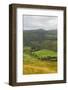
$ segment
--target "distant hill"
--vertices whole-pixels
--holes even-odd
[[[37,29],[35,30],[23,30],[23,39],[24,43],[23,41],[24,45],[24,46],[35,47],[33,48],[39,47],[41,50],[41,48],[44,49],[49,49],[56,50],[57,48],[56,44],[57,42],[57,30],[47,30],[41,29]],[[50,44],[51,44],[51,45],[50,46]]]

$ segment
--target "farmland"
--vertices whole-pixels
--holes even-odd
[[[24,69],[23,73],[26,74],[42,74],[46,73],[44,74],[51,73],[56,73],[57,71],[57,61],[46,60],[42,61],[44,60],[40,60],[36,58],[35,57],[28,54],[24,54],[24,65],[23,69],[24,67],[23,71]]]

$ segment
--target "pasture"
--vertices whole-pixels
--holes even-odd
[[[29,54],[24,52],[24,62],[23,62],[24,64],[23,64],[23,73],[24,75],[28,75],[28,74],[48,74],[48,73],[57,73],[57,61],[56,60],[42,60],[42,58],[41,58],[41,60],[39,59],[37,57],[43,57],[44,56],[44,54],[46,55],[47,54],[48,55],[46,52],[48,52],[49,53],[49,50],[48,51],[47,50],[37,51],[32,53],[32,54]],[[51,57],[52,55],[56,55],[56,54],[54,54],[55,53],[50,51]],[[37,54],[39,56],[36,57],[35,55]],[[34,55],[34,54],[36,54]],[[42,54],[41,53],[42,53]],[[43,53],[44,53],[44,54]],[[45,53],[46,53],[46,54]]]

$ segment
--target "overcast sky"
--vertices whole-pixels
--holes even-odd
[[[28,30],[39,29],[39,28],[42,29],[49,30],[53,30],[57,29],[57,17],[55,16],[39,16],[29,15],[25,15],[23,16],[24,22],[24,30]]]

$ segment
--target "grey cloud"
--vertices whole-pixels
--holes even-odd
[[[29,15],[25,15],[23,16],[24,20],[24,30],[28,30],[37,29],[41,28],[47,30],[57,29],[57,19],[59,19],[55,16],[37,16],[31,15],[33,16]]]

